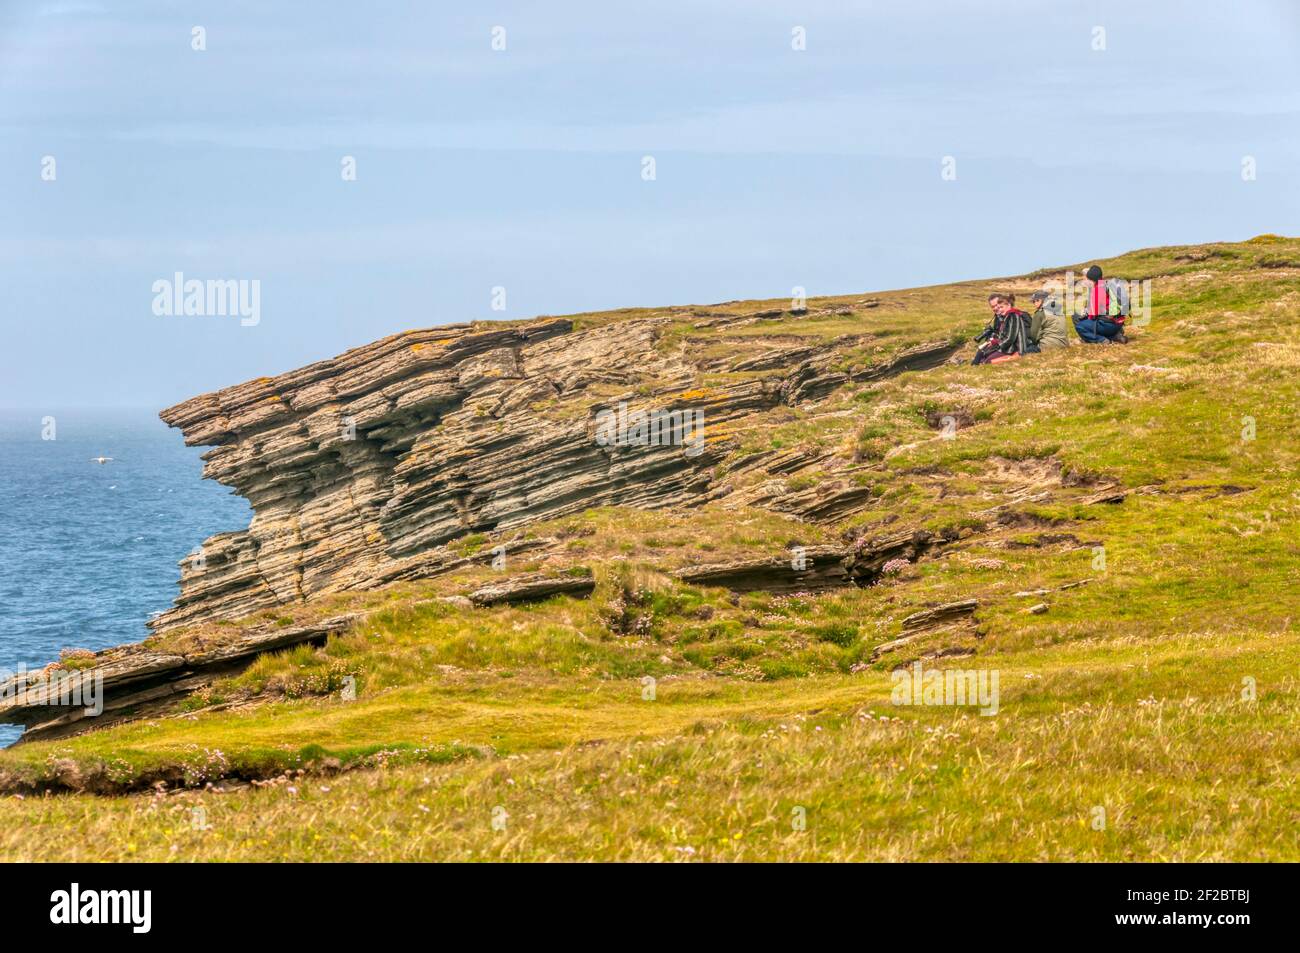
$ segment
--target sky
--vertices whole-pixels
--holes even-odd
[[[1012,274],[1152,246],[1300,233],[1300,5],[1292,0],[1052,0],[841,2],[473,3],[317,0],[310,4],[136,0],[0,0],[0,407],[166,406],[201,392],[288,370],[401,330],[472,320],[792,295],[842,294]],[[155,282],[184,279],[258,283],[258,316],[159,314]]]

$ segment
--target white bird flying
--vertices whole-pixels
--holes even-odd
[[[111,462],[114,458],[101,455],[95,458],[91,458],[91,462],[94,462],[101,465]]]

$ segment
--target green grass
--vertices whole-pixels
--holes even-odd
[[[10,859],[484,859],[1000,859],[1287,859],[1294,855],[1291,821],[1299,805],[1300,729],[1294,672],[1296,635],[1269,633],[1232,637],[1204,634],[1134,644],[1038,649],[1001,668],[1003,711],[994,719],[957,709],[892,707],[887,677],[818,678],[763,685],[662,684],[651,702],[634,683],[586,693],[491,693],[455,700],[392,699],[391,718],[434,736],[466,735],[493,743],[497,756],[426,765],[397,760],[386,768],[346,774],[292,774],[266,786],[227,793],[197,792],[162,798],[65,796],[0,804],[0,847]],[[317,710],[309,733],[330,738],[341,716]],[[1255,702],[1241,700],[1241,680],[1249,674],[1260,687]],[[64,832],[59,839],[35,838],[23,823]],[[193,808],[203,807],[209,830],[193,830]],[[498,806],[508,814],[504,831],[491,826]],[[793,827],[796,807],[804,810],[806,829]],[[1105,828],[1096,830],[1097,808],[1105,811]]]

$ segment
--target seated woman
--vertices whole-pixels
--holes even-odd
[[[989,296],[988,302],[993,312],[992,322],[976,340],[983,342],[977,351],[972,364],[998,363],[1018,358],[1022,354],[1038,351],[1037,346],[1030,343],[1028,335],[1030,315],[1014,307],[1015,299],[1013,294],[995,293]]]

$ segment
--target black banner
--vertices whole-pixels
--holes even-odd
[[[544,871],[501,865],[450,867],[437,865],[53,865],[4,866],[3,919],[10,936],[40,933],[109,937],[128,944],[185,941],[247,929],[250,938],[337,941],[350,937],[373,940],[387,921],[441,920],[447,928],[477,922],[536,930],[562,915],[576,928],[666,928],[687,914],[725,922],[738,934],[816,920],[853,922],[868,932],[873,924],[916,927],[918,938],[939,930],[980,942],[1028,928],[1045,928],[1053,939],[1134,934],[1146,939],[1203,937],[1210,942],[1233,942],[1281,928],[1291,918],[1281,910],[1295,869],[1279,865],[1119,865],[1047,864],[825,865],[796,870],[789,865],[699,866],[691,871],[621,865],[609,871],[582,864]]]

